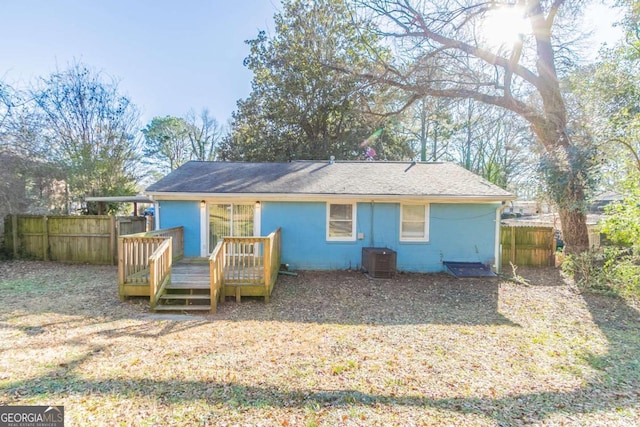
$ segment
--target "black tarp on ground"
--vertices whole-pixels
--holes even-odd
[[[449,273],[458,278],[467,277],[496,277],[498,276],[485,265],[481,263],[477,262],[455,262],[445,261],[443,262]]]

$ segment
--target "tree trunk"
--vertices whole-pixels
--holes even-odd
[[[581,159],[574,157],[582,155],[571,147],[571,142],[567,136],[566,127],[553,125],[563,119],[548,113],[550,125],[534,127],[534,131],[552,160],[553,165],[546,178],[550,197],[557,203],[565,249],[568,254],[579,254],[589,250],[588,230],[586,225],[585,202],[585,187],[584,176],[589,172],[580,169]]]
[[[588,229],[586,223],[586,216],[579,209],[575,209],[559,206],[559,212],[562,230],[566,251],[569,254],[578,254],[587,251],[589,247]]]

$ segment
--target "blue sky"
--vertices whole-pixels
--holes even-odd
[[[190,109],[208,108],[221,124],[225,124],[235,107],[236,100],[249,96],[252,73],[241,64],[249,52],[245,40],[255,38],[261,29],[273,31],[273,15],[279,7],[279,0],[115,0],[101,1],[79,0],[3,0],[0,6],[0,80],[17,87],[23,87],[39,77],[48,75],[57,68],[62,69],[75,60],[120,80],[119,88],[142,110],[143,125],[156,115],[184,115]]]
[[[47,76],[57,68],[62,69],[75,60],[120,80],[120,89],[141,109],[143,126],[155,116],[173,115],[182,116],[189,110],[207,107],[221,124],[226,124],[238,100],[249,96],[252,73],[241,64],[249,52],[245,40],[255,38],[261,29],[273,32],[273,15],[279,8],[280,0],[102,0],[2,0],[0,7],[0,80],[18,87],[23,87],[37,78]],[[599,6],[596,13],[590,14],[592,23],[600,25],[599,39],[605,39],[610,26],[607,22],[608,8]]]

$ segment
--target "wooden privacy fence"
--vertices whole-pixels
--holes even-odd
[[[555,232],[553,227],[513,226],[502,226],[501,231],[501,251],[502,265],[507,267],[511,263],[520,266],[551,266],[555,265],[555,252],[556,248],[555,239]]]
[[[146,231],[147,220],[142,217],[84,216],[47,216],[25,215],[7,215],[4,221],[5,236],[4,240],[5,250],[10,253],[16,258],[27,258],[78,263],[103,264],[115,264],[117,260],[117,236]]]

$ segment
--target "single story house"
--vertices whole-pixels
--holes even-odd
[[[206,257],[224,236],[265,236],[277,229],[281,229],[281,262],[299,270],[359,269],[362,264],[362,249],[375,247],[392,249],[396,254],[397,270],[411,272],[444,272],[443,261],[480,262],[498,270],[500,249],[500,216],[504,202],[515,199],[512,194],[453,163],[388,162],[378,161],[295,161],[283,163],[212,162],[190,161],[145,189],[155,204],[156,229],[184,226],[184,256],[189,257]]]

